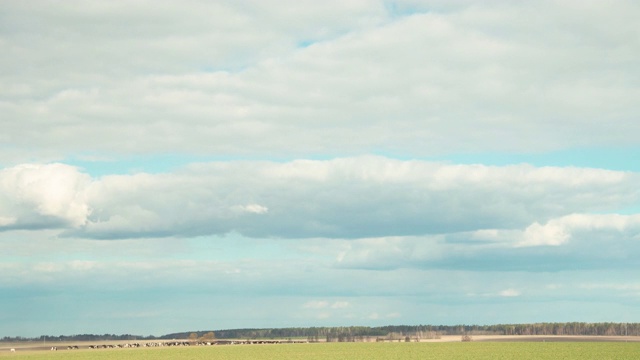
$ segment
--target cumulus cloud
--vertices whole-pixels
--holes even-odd
[[[484,230],[428,236],[413,236],[385,238],[360,239],[349,241],[347,246],[336,246],[336,267],[370,269],[386,269],[411,268],[487,271],[554,271],[596,268],[617,268],[624,269],[633,267],[636,257],[640,255],[640,217],[636,215],[602,214],[572,214],[553,219],[542,225],[536,222],[520,229],[496,230]]]
[[[0,170],[0,227],[9,228],[73,227],[80,227],[86,222],[90,209],[85,198],[85,190],[90,183],[90,177],[80,172],[77,168],[63,164],[50,164],[46,165],[27,164]]]
[[[0,217],[0,227],[7,227],[7,226],[15,224],[17,222],[17,218],[13,217],[3,216],[4,217]]]
[[[94,238],[126,238],[225,234],[233,231],[251,237],[312,238],[386,238],[387,253],[404,253],[403,242],[394,242],[392,237],[470,232],[481,242],[491,237],[509,237],[513,231],[528,227],[520,237],[520,246],[560,244],[568,240],[566,226],[576,226],[588,220],[576,216],[557,221],[553,219],[574,213],[609,210],[634,203],[638,197],[636,174],[595,169],[563,168],[537,168],[525,165],[499,167],[476,165],[452,165],[420,161],[404,161],[378,157],[357,157],[322,161],[260,162],[223,162],[199,164],[171,173],[106,176],[95,180],[72,167],[60,164],[46,165],[22,165],[2,170],[0,176],[6,200],[1,213],[6,227],[57,227],[66,230],[66,235]],[[611,217],[619,228],[627,221]]]
[[[523,246],[550,245],[559,245],[565,242],[569,239],[570,235],[566,232],[564,227],[554,222],[550,222],[543,226],[536,222],[526,228],[523,234],[523,239],[520,245]]]
[[[234,207],[234,208],[244,212],[251,213],[260,214],[264,214],[268,212],[268,208],[264,206],[257,204],[249,204],[247,205]]]
[[[637,174],[595,169],[536,167],[525,165],[507,166],[455,165],[418,161],[404,161],[378,157],[360,157],[320,161],[304,160],[280,163],[266,162],[223,162],[196,164],[172,173],[106,176],[93,179],[76,168],[62,164],[14,166],[0,171],[3,200],[0,204],[2,227],[6,230],[51,228],[46,238],[61,236],[94,239],[151,239],[235,233],[258,238],[308,238],[314,240],[295,247],[301,253],[335,258],[334,267],[341,269],[461,269],[517,271],[546,271],[603,266],[607,262],[616,267],[630,266],[635,254],[639,254],[640,220],[637,215],[591,214],[587,212],[612,210],[638,202]]]
[[[518,246],[560,245],[570,240],[573,234],[596,233],[616,233],[627,236],[636,237],[640,234],[640,215],[600,214],[572,214],[560,218],[551,220],[544,225],[535,223],[526,228],[522,235],[522,239]]]

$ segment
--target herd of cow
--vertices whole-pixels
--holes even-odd
[[[134,343],[114,344],[89,345],[87,349],[105,349],[128,348],[153,347],[191,346],[201,346],[224,345],[244,345],[267,344],[296,343],[305,343],[308,341],[292,340],[224,340],[202,341],[191,342],[191,341],[174,340],[170,341],[158,342]],[[65,348],[68,350],[80,349],[80,347],[76,345],[70,345]],[[53,351],[57,351],[58,347],[55,346],[50,349]]]
[[[91,345],[87,348],[92,349],[103,349],[124,348],[128,348],[151,347],[174,346],[188,346],[193,345],[187,341],[173,341],[171,342],[150,342],[141,344],[137,343],[114,344]]]
[[[300,343],[306,343],[309,341],[301,340],[220,340],[198,341],[175,340],[154,342],[114,344],[105,344],[84,346],[72,345],[66,346],[66,350],[74,350],[83,348],[90,349],[105,349],[128,348],[153,347],[191,346],[233,345],[244,345],[267,344]],[[58,346],[54,346],[49,349],[52,351],[58,351]],[[16,353],[16,348],[11,348],[9,352]]]

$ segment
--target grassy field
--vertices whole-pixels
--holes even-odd
[[[499,360],[507,359],[532,360],[558,359],[603,360],[640,359],[640,343],[578,343],[562,342],[556,343],[526,342],[492,343],[471,342],[467,343],[354,343],[255,345],[196,347],[86,350],[73,350],[3,353],[2,358],[8,357],[37,360],[42,359],[79,359],[102,360],[126,359],[143,360],[159,359],[198,360],[203,359],[240,360],[274,359],[285,360],[324,360],[329,359],[352,360],[391,360],[395,359],[414,360],[444,359],[449,360],[480,360],[484,359]]]

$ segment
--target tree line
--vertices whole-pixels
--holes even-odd
[[[2,338],[2,341],[12,342],[31,341],[49,342],[78,341],[113,341],[122,340],[126,341],[131,340],[153,340],[158,338],[152,335],[147,336],[127,334],[122,334],[118,335],[114,334],[75,334],[73,335],[62,335],[56,336],[48,335],[44,335],[37,337],[26,337],[18,336],[12,337],[6,336]]]
[[[485,325],[393,325],[377,327],[358,326],[338,327],[305,327],[283,328],[241,329],[215,330],[216,339],[268,339],[305,338],[311,341],[355,341],[359,339],[372,337],[385,338],[393,337],[432,338],[444,335],[568,335],[591,336],[640,336],[640,323],[614,323],[610,322],[598,323],[574,322],[566,322],[562,323],[505,324]],[[193,332],[165,334],[162,339],[186,338]],[[195,332],[199,336],[203,336],[208,330]]]
[[[408,337],[420,339],[435,338],[444,335],[568,335],[591,336],[640,336],[640,323],[617,323],[609,322],[597,323],[575,322],[553,323],[476,325],[393,325],[377,327],[360,326],[324,327],[259,328],[193,331],[174,333],[158,336],[151,335],[147,336],[127,334],[118,335],[114,334],[105,334],[101,335],[91,334],[62,335],[56,336],[44,335],[32,338],[19,336],[13,337],[5,336],[1,341],[44,341],[48,342],[65,341],[142,340],[209,338],[226,339],[273,339],[302,338],[311,341],[361,341],[372,338],[398,339]]]

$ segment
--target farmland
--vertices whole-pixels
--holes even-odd
[[[124,359],[150,360],[159,358],[168,359],[182,359],[197,360],[202,359],[241,360],[276,359],[286,360],[301,359],[310,360],[331,359],[352,360],[401,359],[406,360],[445,359],[449,360],[466,359],[490,359],[494,360],[507,359],[534,359],[538,360],[555,359],[605,360],[610,359],[622,360],[627,359],[638,359],[640,355],[640,343],[635,342],[460,342],[441,342],[437,343],[333,343],[225,346],[161,348],[94,350],[30,351],[11,353],[3,351],[0,357],[36,360],[73,359],[107,360]]]

